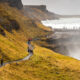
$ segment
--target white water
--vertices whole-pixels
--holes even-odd
[[[67,29],[80,29],[80,18],[62,18],[58,20],[45,20],[45,21],[42,21],[42,24],[48,27],[52,27],[53,29],[62,29],[62,28],[67,28]],[[72,45],[71,46],[68,45],[68,46],[65,47],[67,48],[68,51],[67,56],[70,56],[75,58],[79,60],[80,60],[80,44],[79,44],[80,42],[79,41],[77,42],[77,40],[75,36],[75,40],[72,39],[68,40],[69,42],[71,42]],[[80,39],[80,36],[77,38]],[[74,43],[77,43],[77,44]],[[78,45],[77,44],[78,44]]]
[[[76,29],[80,28],[80,18],[62,18],[58,20],[49,20],[41,21],[43,25],[47,26],[48,27],[52,27],[53,29],[58,28],[64,28],[71,29],[75,28]]]

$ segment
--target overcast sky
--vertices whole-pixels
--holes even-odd
[[[58,14],[63,14],[67,15],[65,14],[72,15],[80,15],[80,0],[22,0],[23,4],[26,5],[40,5],[44,4],[47,5],[47,9]]]

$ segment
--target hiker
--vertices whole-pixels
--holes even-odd
[[[28,46],[28,50],[27,50],[29,54],[29,55],[22,60],[29,60],[32,55],[33,55],[33,51],[34,47],[31,43],[32,39],[28,39],[28,43],[27,41]]]
[[[30,57],[33,55],[33,49],[34,49],[33,45],[30,44],[28,47],[29,58]]]

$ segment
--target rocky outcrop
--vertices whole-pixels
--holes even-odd
[[[8,4],[12,7],[15,7],[19,9],[20,9],[24,6],[23,5],[21,0],[0,0],[0,2],[5,2],[10,3]]]
[[[4,37],[6,35],[3,29],[0,28],[0,35],[1,33]]]
[[[16,30],[16,31],[20,29],[20,27],[17,21],[15,20],[7,20],[11,23],[9,24],[4,24],[0,23],[1,26],[3,26],[3,29],[7,30],[7,31],[12,33],[12,30]],[[0,32],[3,32],[2,29]]]

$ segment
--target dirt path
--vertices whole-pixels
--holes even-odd
[[[25,57],[22,59],[17,60],[4,63],[3,64],[2,66],[0,63],[0,67],[2,67],[8,64],[15,63],[27,60],[29,60],[32,55],[33,57],[33,54],[29,54],[29,55]],[[32,39],[32,41],[41,40],[42,37],[46,37],[47,39],[47,35],[48,37],[51,33],[52,34],[51,32],[50,34],[42,36],[37,37]]]
[[[17,60],[4,63],[3,64],[2,66],[0,63],[0,67],[2,67],[8,64],[15,63],[27,60],[29,60],[29,59],[32,55],[29,57],[29,55],[24,58],[19,60]]]

